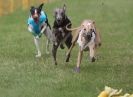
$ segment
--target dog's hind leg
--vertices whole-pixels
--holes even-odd
[[[56,57],[57,49],[59,45],[58,43],[57,45],[53,44],[52,53],[53,58],[55,66],[56,65],[57,65]]]
[[[83,54],[83,52],[80,47],[77,60],[77,64],[76,68],[74,68],[75,73],[76,72],[80,72],[80,66]]]
[[[49,45],[50,41],[51,40],[47,39],[46,44],[46,54],[47,54],[51,53],[49,51]]]
[[[72,43],[71,47],[69,49],[66,54],[66,62],[68,62],[70,55],[71,52],[73,47],[74,47],[75,43]]]
[[[75,45],[76,41],[74,41],[71,45],[66,54],[66,62],[69,62],[70,55],[72,50]]]
[[[47,26],[45,31],[44,34],[45,35],[47,39],[46,46],[46,54],[49,54],[49,45],[51,41],[52,43],[53,39],[52,32],[49,26]]]
[[[66,62],[67,62],[70,56],[70,54],[72,50],[72,49],[74,46],[78,38],[78,33],[75,38],[74,37],[74,41],[73,39],[72,42],[71,46],[68,50],[66,54]]]

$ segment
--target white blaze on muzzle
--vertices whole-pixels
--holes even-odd
[[[34,12],[33,18],[38,18],[39,16],[37,12],[37,9],[35,9],[35,14]]]
[[[37,10],[35,10],[35,16],[38,16]]]

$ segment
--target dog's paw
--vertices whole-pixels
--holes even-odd
[[[65,48],[62,43],[60,46],[61,49],[64,49]]]
[[[66,56],[65,62],[69,62],[70,54],[67,53]]]
[[[70,54],[69,54],[67,55],[66,56],[66,60],[64,61],[69,62]]]
[[[46,51],[46,54],[49,55],[51,53],[48,51]]]
[[[80,67],[76,67],[72,70],[75,72],[80,73]]]
[[[57,65],[57,62],[55,62],[54,65]]]
[[[39,39],[39,36],[38,35],[34,38]]]
[[[39,58],[41,57],[41,54],[38,54],[34,57]]]
[[[58,43],[54,41],[55,42],[53,42],[56,47],[58,45]]]
[[[95,60],[95,57],[92,57],[91,60],[91,62],[95,62],[96,58]]]

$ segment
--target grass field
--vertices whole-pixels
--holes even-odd
[[[27,20],[29,13],[28,11],[17,10],[15,13],[2,17],[0,17],[0,97],[96,97],[103,89],[105,85],[107,85],[117,89],[123,88],[123,93],[130,92],[128,93],[133,93],[133,29],[133,11],[132,0],[68,0],[64,1],[60,0],[59,1],[46,4],[44,9],[45,9],[48,15],[51,26],[53,22],[53,9],[62,6],[65,2],[67,6],[67,14],[71,19],[74,26],[78,26],[82,20],[87,18],[95,20],[97,26],[100,30],[102,38],[102,46],[98,49],[97,54],[97,60],[94,64],[88,61],[88,54],[84,52],[84,55],[81,66],[81,72],[78,74],[73,72],[72,70],[76,65],[78,46],[76,46],[73,50],[70,61],[66,66],[65,63],[65,54],[67,49],[64,50],[58,49],[57,60],[58,58],[58,65],[56,66],[53,65],[51,55],[47,55],[45,52],[45,45],[41,45],[41,49],[43,53],[42,58],[38,59],[35,58],[35,48],[33,42],[33,38],[31,34],[27,30]],[[41,41],[45,44],[45,37],[43,37]]]

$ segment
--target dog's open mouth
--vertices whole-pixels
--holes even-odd
[[[37,24],[39,20],[38,17],[35,17],[34,20]]]

